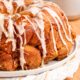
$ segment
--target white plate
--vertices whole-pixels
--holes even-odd
[[[27,70],[13,71],[0,71],[0,77],[12,77],[23,76],[30,75],[37,74],[50,70],[54,69],[58,67],[59,67],[64,64],[72,58],[76,53],[77,48],[77,44],[75,43],[73,50],[70,52],[69,56],[64,59],[60,61],[52,61],[49,63],[45,65],[43,66],[45,67],[36,68],[38,69]]]

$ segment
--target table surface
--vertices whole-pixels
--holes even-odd
[[[80,19],[72,21],[70,21],[70,23],[72,26],[73,31],[78,35],[80,35]],[[80,80],[80,65],[78,69],[76,72],[75,71],[73,78],[68,78],[65,80]]]

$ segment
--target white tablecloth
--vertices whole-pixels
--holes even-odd
[[[77,40],[76,38],[78,46],[77,48],[78,48],[76,52],[76,55],[69,61],[65,64],[59,67],[54,70],[45,72],[41,74],[36,75],[32,75],[24,77],[10,78],[1,78],[0,80],[63,80],[67,77],[73,77],[73,75],[77,70],[80,64],[80,36],[77,36]],[[7,75],[7,74],[6,73],[6,75]]]

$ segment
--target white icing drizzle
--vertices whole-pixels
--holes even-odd
[[[43,0],[33,0],[33,3],[43,3]]]
[[[14,31],[16,35],[20,40],[20,49],[19,47],[20,53],[20,65],[23,71],[24,69],[24,65],[26,62],[24,56],[24,49],[23,44],[24,46],[23,41],[23,39],[21,35],[18,34]]]
[[[32,12],[31,13],[35,15],[38,14],[37,17],[39,17],[39,19],[34,18],[36,19],[34,19],[36,23],[38,28],[40,29],[41,33],[39,36],[38,32],[36,32],[36,29],[33,23],[27,18],[29,22],[30,22],[33,27],[37,35],[37,36],[39,39],[41,43],[43,51],[43,56],[45,57],[47,53],[46,48],[45,38],[44,33],[44,25],[43,16],[41,12],[40,13],[40,8],[35,6],[32,7],[28,10]],[[40,1],[36,1],[35,3],[39,2]]]
[[[24,69],[24,65],[26,62],[24,57],[24,48],[23,45],[25,45],[26,44],[26,33],[25,33],[25,30],[24,27],[26,24],[24,22],[21,22],[21,24],[20,25],[15,24],[17,27],[16,28],[18,31],[19,32],[19,35],[17,35],[19,37],[20,40],[20,64],[22,69]],[[23,40],[22,36],[20,36],[24,34],[24,41]],[[23,43],[24,42],[24,43]]]
[[[8,33],[6,29],[4,27],[4,23],[5,15],[4,15],[0,13],[0,30],[4,33],[6,37],[8,37]]]
[[[54,34],[54,30],[52,25],[50,21],[51,20],[49,20],[51,28],[52,36],[54,47],[55,51],[57,52],[56,42]]]
[[[71,37],[68,37],[71,36],[71,30],[70,30],[70,25],[69,24],[68,21],[67,21],[67,25],[68,25],[69,36],[67,34],[61,19],[58,17],[58,19],[59,20],[65,34],[65,36],[68,41],[70,41],[72,43],[72,40]],[[65,17],[66,18],[66,17]],[[67,20],[67,19],[66,19]],[[66,27],[66,26],[65,27]]]
[[[41,45],[43,49],[43,56],[45,57],[47,53],[46,48],[45,38],[44,33],[44,24],[42,15],[40,13],[39,17],[42,18],[40,20],[36,19],[35,20],[35,21],[37,24],[37,27],[34,25],[34,23],[30,21],[31,20],[27,17],[25,17],[29,22],[32,26],[32,27],[34,30],[41,43]],[[38,27],[40,29],[41,33],[40,35],[37,31],[37,28]],[[39,21],[37,21],[37,20],[38,20]]]
[[[64,40],[60,30],[60,25],[59,25],[59,22],[61,22],[60,18],[59,17],[53,10],[47,7],[44,7],[43,9],[46,10],[53,18],[55,20],[56,23],[58,28],[59,34],[62,41],[63,43],[67,47],[67,45],[64,39]],[[59,22],[58,21],[59,20]],[[58,19],[58,20],[57,20]]]
[[[47,53],[46,48],[45,38],[44,33],[44,24],[42,14],[39,15],[39,16],[41,19],[40,20],[36,19],[34,19],[36,23],[36,24],[30,21],[31,20],[27,17],[25,17],[29,22],[32,26],[32,27],[34,30],[39,40],[40,40],[43,51],[43,55],[42,64],[41,64],[43,67],[44,63],[44,58],[45,58]],[[37,31],[37,26],[40,30],[41,32],[40,35]]]
[[[12,41],[12,51],[15,51],[16,47],[16,41],[14,37],[14,31],[13,20],[12,21],[11,16],[9,16],[9,21],[8,30],[8,34],[9,32],[8,38],[6,42]]]
[[[12,14],[13,12],[13,5],[12,4],[13,0],[3,0],[3,2],[6,7],[8,12]]]
[[[14,38],[14,33],[13,20],[12,22],[11,17],[9,17],[8,21],[9,19],[8,31],[5,29],[4,24],[5,15],[1,14],[0,15],[0,29],[2,33],[0,34],[0,40],[2,36],[2,34],[3,32],[7,38],[8,38],[6,42],[12,41],[12,48],[13,46],[12,50],[13,52],[16,48],[16,42]]]
[[[38,14],[39,19],[35,19],[35,21],[37,24],[41,32],[40,35],[40,39],[43,51],[43,57],[46,57],[47,52],[46,49],[45,36],[44,29],[44,25],[43,16],[41,12],[39,13]]]
[[[48,19],[48,15],[47,17],[44,13],[42,14],[46,17],[50,24],[52,36],[53,41],[54,49],[56,52],[57,53],[56,41],[55,38],[54,33],[54,29],[52,24],[49,18]]]
[[[44,30],[45,26],[44,25],[43,16],[41,12],[39,13],[38,14],[39,19],[35,19],[35,21],[41,32],[40,33],[40,40],[43,51],[43,55],[42,62],[41,66],[44,66],[44,59],[46,56],[47,52],[46,48],[45,35]]]
[[[10,21],[8,21],[9,23],[8,28],[9,36],[10,38],[14,38],[14,30],[13,21],[11,19],[11,15],[8,20]]]
[[[68,41],[72,42],[72,39],[68,37],[68,36],[65,29],[61,19],[58,17],[57,17],[62,27],[65,34],[65,36]],[[69,31],[71,31],[70,28]],[[69,25],[68,26],[69,28]]]
[[[24,45],[28,44],[27,43],[26,36],[26,31],[25,29],[24,36]]]
[[[20,25],[14,24],[18,27],[16,27],[17,31],[18,29],[19,35],[23,35],[24,33],[24,45],[27,43],[26,38],[26,31],[24,27],[26,24],[25,22],[21,22],[21,24]]]
[[[25,6],[24,0],[14,0],[12,1],[16,2],[19,7],[21,6]]]
[[[20,40],[20,64],[22,69],[24,70],[24,65],[26,62],[25,63],[24,53],[23,40],[21,36],[19,34],[18,36]]]
[[[41,9],[35,6],[34,6],[29,9],[27,10],[33,13],[31,14],[37,15],[35,14],[39,13],[40,10]]]
[[[19,25],[15,24],[17,27],[16,28],[21,36],[25,31],[24,26],[26,25],[22,23],[22,24]]]
[[[67,25],[69,33],[70,40],[73,45],[73,42],[71,34],[71,26],[68,21],[67,17],[65,15],[64,13],[64,15],[66,20]]]
[[[29,8],[32,7],[42,7],[44,5],[44,1],[42,0],[32,0],[31,4],[28,6]]]
[[[64,15],[65,19],[66,19],[66,23],[68,28],[70,40],[69,41],[73,44],[72,38],[71,35],[71,26],[68,21],[68,19],[65,14],[61,9],[61,8],[54,3],[51,2],[51,4],[55,5]],[[65,25],[65,27],[66,27],[66,26]]]
[[[73,44],[72,38],[71,35],[71,27],[68,22],[68,20],[65,14],[61,9],[61,8],[54,3],[50,2],[47,4],[56,5],[54,6],[60,10],[58,11],[61,11],[63,13],[66,20],[67,25],[69,33],[69,38],[68,36],[65,30],[65,29],[63,29],[66,37],[68,41],[69,41]],[[61,21],[62,28],[64,28],[64,26]],[[66,24],[65,27],[66,28]]]
[[[17,3],[17,6],[16,13],[19,7],[23,7],[26,8],[25,3],[25,1],[23,0],[15,0],[13,1]]]
[[[16,41],[14,37],[14,34],[15,30],[13,25],[14,23],[12,19],[11,20],[11,16],[8,16],[9,23],[8,27],[8,31],[5,29],[4,24],[5,15],[1,14],[0,15],[0,31],[1,29],[0,33],[2,31],[5,35],[7,38],[6,43],[10,42],[11,40],[12,44],[12,51],[15,51],[16,47]],[[20,62],[22,69],[24,69],[24,65],[25,61],[24,57],[24,53],[23,40],[21,36],[25,31],[24,28],[25,23],[24,25],[24,23],[21,25],[16,27],[19,32],[20,36],[19,34],[18,36],[20,40]],[[1,38],[3,36],[1,35],[0,35]],[[25,36],[25,38],[26,38],[26,37]],[[25,43],[26,45],[26,42]]]
[[[6,43],[10,42],[11,40],[12,44],[12,51],[15,51],[16,47],[16,40],[14,39],[9,39],[9,37],[6,41]]]
[[[28,21],[32,26],[32,27],[40,41],[40,37],[37,31],[36,32],[37,28],[34,24],[35,23],[31,22],[31,21],[27,16],[23,16],[27,19],[25,20],[29,20]]]

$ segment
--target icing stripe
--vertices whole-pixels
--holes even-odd
[[[60,31],[60,25],[59,25],[59,22],[61,22],[57,14],[51,9],[47,7],[45,7],[43,9],[46,10],[53,18],[55,20],[56,23],[58,28],[58,32],[59,32],[60,38],[61,38],[62,42],[67,47],[67,45],[64,39],[63,38],[62,34],[61,34],[61,31]],[[59,22],[58,21],[57,19],[59,19]],[[56,19],[56,18],[58,18]]]

